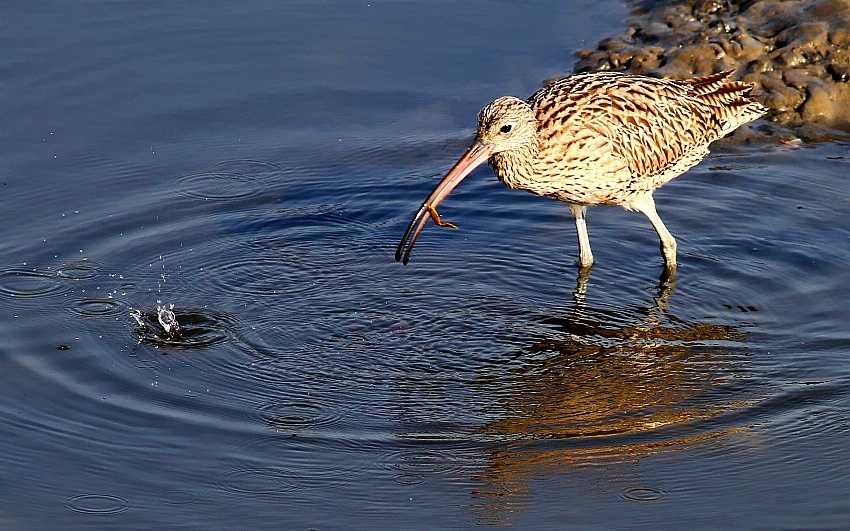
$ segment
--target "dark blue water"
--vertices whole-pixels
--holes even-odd
[[[794,148],[775,141],[717,144],[710,158],[655,194],[661,216],[678,239],[681,265],[675,282],[662,282],[657,237],[645,217],[613,208],[591,208],[587,219],[596,262],[590,278],[577,278],[575,234],[567,206],[503,188],[486,168],[476,171],[440,208],[461,230],[427,227],[407,268],[393,261],[394,248],[420,202],[467,146],[479,108],[501,94],[529,95],[545,78],[570,71],[573,51],[618,30],[625,9],[615,2],[256,3],[17,3],[4,6],[0,84],[4,122],[0,132],[0,528],[463,528],[487,524],[542,528],[843,527],[850,516],[850,331],[850,165],[850,142],[841,138]],[[157,306],[172,306],[181,332],[170,336],[158,325]]]

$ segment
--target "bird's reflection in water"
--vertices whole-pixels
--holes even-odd
[[[518,509],[529,499],[529,478],[565,473],[594,466],[615,466],[622,481],[623,467],[618,465],[663,452],[695,446],[739,430],[740,426],[717,415],[739,409],[753,398],[742,391],[741,379],[747,374],[746,335],[734,325],[682,321],[669,313],[669,301],[675,289],[675,279],[662,276],[653,304],[639,308],[595,309],[585,305],[583,290],[588,277],[579,275],[575,304],[558,315],[542,316],[541,321],[549,330],[542,339],[519,352],[512,372],[484,377],[486,386],[503,386],[498,407],[502,417],[482,427],[482,433],[493,441],[479,480],[483,488],[475,494],[486,519]]]

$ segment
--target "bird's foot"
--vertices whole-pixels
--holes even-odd
[[[440,216],[437,211],[435,207],[429,205],[427,208],[428,213],[436,225],[443,227],[449,227],[457,229],[459,228],[455,224],[445,221],[441,220]]]

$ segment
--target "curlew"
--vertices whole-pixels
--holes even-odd
[[[589,267],[593,261],[585,220],[586,207],[597,205],[616,205],[646,214],[658,235],[667,270],[676,271],[676,241],[657,214],[652,194],[655,189],[691,168],[705,157],[710,143],[764,114],[767,108],[748,98],[753,85],[731,79],[732,70],[717,74],[680,81],[613,72],[586,73],[562,79],[538,91],[525,101],[509,96],[496,99],[479,113],[477,133],[474,142],[423,203],[406,230],[396,252],[396,260],[407,264],[414,245],[429,218],[440,226],[457,227],[441,219],[436,209],[442,200],[477,166],[488,160],[499,180],[509,187],[566,202],[574,217],[578,237],[580,266]]]

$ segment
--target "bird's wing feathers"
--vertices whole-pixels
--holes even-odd
[[[653,188],[658,185],[653,176],[662,176],[682,159],[687,158],[696,146],[703,155],[705,145],[713,139],[709,137],[710,132],[718,127],[717,120],[695,97],[695,90],[690,83],[612,73],[598,74],[576,76],[542,89],[528,101],[536,110],[545,142],[547,135],[551,147],[568,145],[575,139],[585,138],[585,142],[597,144],[604,138],[610,156],[620,160],[629,169],[633,179],[648,179],[647,185]],[[706,86],[718,83],[713,77],[699,81]]]

